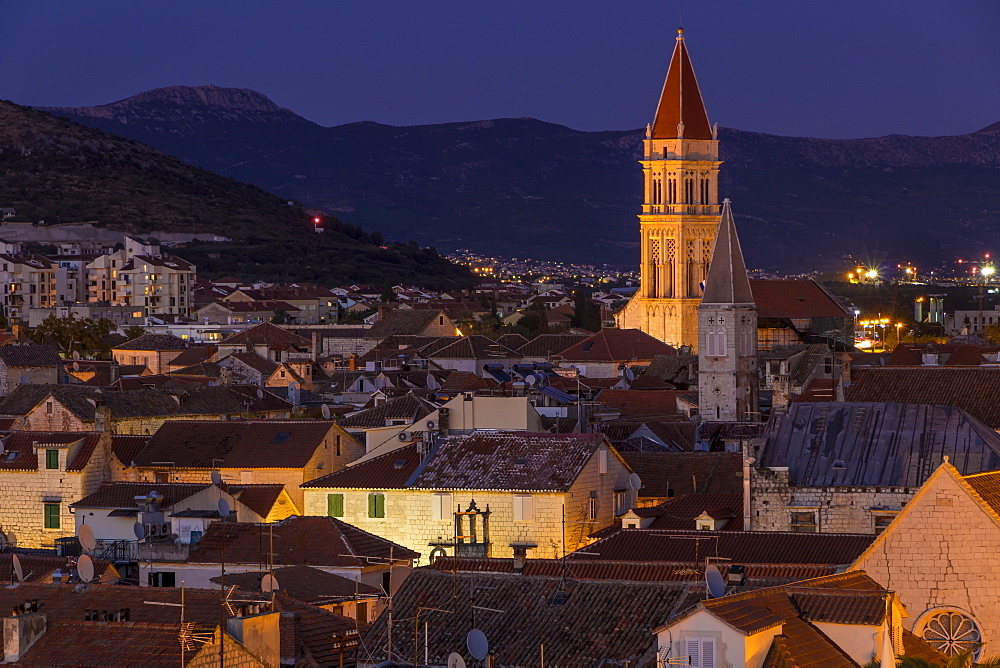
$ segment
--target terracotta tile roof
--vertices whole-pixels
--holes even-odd
[[[471,489],[525,491],[566,491],[574,482],[587,462],[605,439],[602,434],[535,434],[523,432],[495,432],[440,439],[429,459],[412,484],[412,488],[435,489]]]
[[[123,391],[114,391],[83,385],[27,385],[20,385],[6,397],[0,400],[0,415],[21,417],[26,415],[48,397],[52,396],[83,422],[93,420],[96,412],[95,402],[100,401],[110,408],[113,419],[184,414],[176,402],[168,393],[155,389],[143,389]]]
[[[640,378],[651,377],[670,383],[676,386],[684,386],[697,382],[697,376],[698,360],[697,355],[679,354],[672,355],[658,355],[652,359]]]
[[[243,332],[238,333],[228,337],[219,343],[219,347],[248,346],[260,346],[265,345],[272,349],[285,349],[290,347],[307,349],[311,348],[312,343],[310,339],[299,336],[288,330],[270,323],[262,323]]]
[[[56,569],[62,569],[64,573],[68,573],[68,558],[51,554],[41,554],[12,550],[17,554],[22,568],[23,582],[51,582],[51,573]],[[93,562],[95,567],[95,583],[113,584],[118,576],[112,571],[108,571],[113,562],[94,558]],[[12,583],[12,568],[13,560],[5,555],[0,561],[0,582]]]
[[[207,361],[215,352],[215,346],[192,346],[170,360],[168,366],[172,368],[176,367],[181,368]]]
[[[60,360],[57,347],[48,345],[12,345],[0,346],[0,364],[9,368],[45,367],[52,367],[60,365]]]
[[[50,623],[46,631],[30,648],[20,661],[9,664],[16,666],[37,666],[41,667],[102,665],[135,666],[170,668],[178,664],[180,651],[177,639],[179,622],[153,623],[126,622],[100,623],[83,621],[82,612],[79,621],[69,620]],[[188,660],[194,656],[192,651],[184,653]]]
[[[141,467],[153,466],[153,462],[173,462],[176,468],[303,468],[322,445],[325,437],[335,426],[330,422],[315,420],[272,420],[216,421],[175,420],[165,422],[152,437],[148,445],[136,457],[136,464]]]
[[[408,445],[353,465],[302,484],[302,488],[321,488],[402,489],[406,487],[408,482],[420,464],[420,459],[416,445]]]
[[[208,484],[192,483],[113,482],[104,484],[96,491],[71,504],[71,507],[92,508],[132,509],[137,507],[134,498],[139,495],[144,496],[151,491],[156,491],[162,498],[162,504],[164,508],[171,506],[207,488]]]
[[[801,319],[824,318],[847,318],[854,317],[821,287],[810,279],[788,279],[772,280],[752,279],[750,283],[759,319]]]
[[[111,448],[113,453],[120,463],[127,467],[134,461],[136,456],[148,443],[151,437],[147,435],[117,435],[113,434],[111,437]]]
[[[239,501],[263,518],[267,517],[278,501],[284,488],[283,484],[252,484],[248,485],[229,485],[229,491],[233,493]]]
[[[322,605],[345,600],[351,600],[357,597],[368,597],[380,595],[381,589],[306,565],[298,565],[275,568],[273,573],[279,585],[280,593],[296,600],[313,605]],[[227,573],[225,578],[226,586],[235,585],[243,591],[255,593],[259,592],[262,579],[269,571],[252,571],[239,573]],[[221,577],[213,577],[212,582],[221,583]]]
[[[523,571],[524,575],[562,576],[564,569],[567,577],[575,579],[650,581],[680,581],[703,582],[704,562],[631,562],[567,558],[565,562],[561,559],[527,559]],[[835,574],[837,567],[832,565],[772,564],[749,564],[744,567],[748,587],[774,586],[822,576]],[[514,560],[509,558],[470,558],[445,556],[436,558],[432,565],[423,568],[432,568],[445,572],[454,571],[512,573]],[[725,579],[728,573],[728,565],[716,564]]]
[[[38,470],[38,460],[35,445],[42,447],[46,444],[57,446],[68,446],[72,458],[67,464],[66,471],[82,471],[88,463],[101,438],[101,434],[93,432],[42,432],[17,430],[2,436],[3,451],[0,455],[0,470],[33,471]]]
[[[509,349],[517,351],[516,350],[528,343],[528,339],[523,335],[515,333],[516,334],[504,334],[497,338],[497,343]]]
[[[644,452],[649,453],[690,451],[693,440],[694,424],[685,419],[670,420],[658,417],[651,419],[627,419],[601,420],[591,425],[591,429],[596,433],[604,433],[619,453],[632,452]],[[663,442],[662,446],[653,438]]]
[[[676,396],[681,392],[674,390],[632,390],[604,389],[596,396],[596,401],[619,410],[622,417],[639,418],[661,415],[677,414]]]
[[[539,645],[545,644],[546,664],[556,666],[598,666],[601,662],[622,664],[628,660],[633,666],[656,645],[652,629],[698,599],[688,583],[567,580],[561,578],[492,573],[444,573],[429,569],[416,569],[408,575],[393,599],[396,619],[412,619],[417,605],[453,610],[453,614],[425,613],[420,617],[428,621],[429,658],[432,665],[444,665],[455,645],[476,625],[489,638],[497,666],[538,666]],[[364,646],[373,650],[373,663],[384,658],[387,616],[383,614],[363,637]],[[413,656],[413,633],[394,635],[393,646],[400,656]],[[472,605],[504,611],[503,614],[478,611],[473,615]]]
[[[281,365],[252,352],[247,352],[243,353],[234,353],[228,357],[239,361],[265,376],[270,376]]]
[[[196,364],[184,367],[176,368],[166,374],[172,376],[193,376],[218,379],[222,373],[222,368],[219,364],[211,362],[200,362]]]
[[[876,537],[869,534],[834,534],[779,532],[707,531],[665,531],[649,529],[624,529],[585,548],[581,552],[594,553],[599,559],[630,561],[697,561],[708,555],[730,558],[735,564],[756,563],[813,564],[851,564]],[[577,559],[592,558],[586,555],[573,553]]]
[[[909,657],[919,658],[938,665],[947,665],[949,657],[945,655],[918,636],[904,628],[902,632],[903,650],[902,654]]]
[[[260,524],[229,522],[213,522],[188,558],[188,563],[221,563],[223,534],[225,532],[226,563],[261,564],[266,559],[261,550],[269,550],[270,540],[269,530],[273,526],[273,562],[276,566],[301,565],[324,567],[365,567],[371,563],[364,557],[390,558],[406,561],[418,558],[420,554],[331,517],[293,516],[272,524]]]
[[[378,405],[344,417],[338,423],[345,428],[370,428],[387,426],[387,420],[399,419],[406,420],[408,424],[422,418],[436,410],[437,406],[409,391],[405,396],[388,400]]]
[[[445,380],[440,389],[443,393],[481,390],[490,390],[499,388],[499,384],[493,378],[482,378],[471,372],[453,370]]]
[[[1000,403],[995,400],[1000,394],[1000,367],[938,367],[901,368],[853,368],[851,374],[853,385],[846,387],[846,397],[848,401],[861,402],[881,402],[888,401],[949,406],[957,406],[993,429],[1000,429]]]
[[[138,351],[182,351],[187,349],[190,344],[182,339],[173,335],[167,334],[144,334],[144,335],[114,346],[113,350]]]
[[[679,125],[683,123],[683,137],[689,139],[713,140],[712,132],[685,41],[682,36],[682,31],[678,31],[678,35],[653,122],[651,126],[651,137],[655,139],[674,138],[679,136]]]
[[[397,309],[386,312],[365,334],[365,338],[372,339],[382,339],[394,335],[420,335],[428,327],[435,323],[442,314],[440,310],[405,310]]]
[[[658,355],[669,355],[676,354],[676,349],[637,329],[624,329],[606,328],[559,353],[560,357],[568,361],[589,362],[617,362],[651,360]]]
[[[946,454],[961,473],[967,474],[1000,468],[1000,435],[955,407],[894,403],[874,403],[814,402],[791,404],[786,414],[772,414],[765,432],[765,439],[757,458],[759,467],[789,467],[790,485],[809,487],[816,486],[919,487],[935,471]]]
[[[669,452],[665,453],[623,452],[622,457],[643,482],[638,496],[651,497],[667,497],[672,492],[677,496],[695,493],[726,494],[742,494],[742,457],[741,453],[715,452]]]
[[[557,354],[588,338],[588,335],[572,334],[542,334],[527,342],[517,349],[518,355],[522,357],[534,357],[547,358]]]
[[[691,530],[696,528],[695,521],[702,513],[707,513],[715,519],[729,519],[722,531],[743,531],[743,493],[731,493],[729,494],[685,494],[653,507],[641,508],[645,517],[655,517],[648,529],[675,530]]]
[[[518,353],[509,349],[485,336],[479,335],[468,335],[460,338],[456,341],[432,353],[421,352],[431,359],[469,359],[473,360],[496,359],[511,359],[519,357]]]
[[[283,613],[281,623],[292,627],[289,634],[282,633],[281,644],[281,657],[300,658],[294,665],[340,666],[342,660],[351,657],[350,646],[357,643],[358,627],[357,621],[279,594],[275,600],[275,609]],[[337,646],[337,641],[344,641],[349,651],[342,657]],[[294,615],[290,621],[288,615]]]
[[[790,617],[783,624],[782,633],[774,639],[763,664],[763,668],[796,668],[800,666],[820,666],[834,668],[857,668],[857,663],[816,627],[796,617]]]

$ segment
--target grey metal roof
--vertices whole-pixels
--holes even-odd
[[[792,486],[880,486],[919,487],[941,463],[945,454],[962,475],[1000,469],[1000,435],[962,410],[956,407],[897,403],[856,403],[805,402],[792,404],[787,414],[773,415],[767,425],[764,443],[758,457],[760,467],[788,467]]]

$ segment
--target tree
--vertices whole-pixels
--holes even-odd
[[[272,323],[277,325],[290,324],[289,318],[287,313],[284,309],[278,308],[274,310],[274,314],[271,320]]]
[[[54,315],[50,315],[30,333],[30,338],[38,344],[53,343],[70,355],[76,352],[105,359],[110,357],[110,347],[102,338],[115,331],[116,325],[107,319],[78,319],[74,317],[60,318]]]
[[[123,331],[123,335],[125,336],[126,340],[130,341],[146,334],[147,332],[143,327],[135,325],[127,326]]]

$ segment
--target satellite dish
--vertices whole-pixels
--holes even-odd
[[[143,540],[145,537],[145,529],[143,525],[139,522],[135,522],[133,525],[133,532],[137,540]]]
[[[473,629],[467,635],[467,646],[470,653],[476,660],[483,660],[487,656],[489,649],[489,644],[486,636],[480,629]]]
[[[24,577],[23,573],[23,569],[19,558],[17,554],[12,554],[12,561],[13,571],[15,575],[18,582],[22,581]]]
[[[80,368],[79,362],[78,361],[74,361],[72,365],[72,368],[74,372],[79,372]]]
[[[629,478],[629,487],[633,490],[638,490],[641,488],[642,484],[641,480],[638,474],[632,473]]]
[[[86,524],[82,524],[78,531],[78,537],[82,547],[89,552],[95,549],[96,543],[94,532],[91,526]]]
[[[453,652],[449,654],[447,661],[447,668],[466,668],[466,664],[462,656],[456,652]]]
[[[72,356],[74,360],[79,360],[80,358],[80,356],[79,351],[75,350],[74,350]]]
[[[263,399],[264,397],[264,391],[258,388],[256,392],[256,395],[258,399]]]
[[[535,374],[528,374],[524,376],[524,381],[529,385],[533,385],[537,384],[538,380]]]
[[[78,558],[77,565],[77,570],[81,580],[86,583],[88,583],[93,580],[95,572],[94,564],[90,556],[86,555],[82,555]]]
[[[624,374],[626,378],[630,382],[634,380],[635,376],[635,375],[631,368],[627,367],[625,368]]]
[[[718,598],[725,595],[725,583],[719,570],[715,565],[709,565],[705,571],[705,581],[711,598]]]
[[[324,419],[330,419],[330,407],[326,404],[321,404],[321,414]]]
[[[224,519],[228,517],[231,511],[229,503],[225,498],[220,498],[218,502],[218,510],[221,518]]]
[[[211,478],[212,484],[216,485],[220,485],[222,480],[220,473],[216,470],[211,471]]]
[[[261,589],[263,593],[270,593],[278,589],[278,583],[275,577],[271,574],[266,574],[262,579],[261,585]]]
[[[19,383],[22,384],[28,384],[29,380],[26,375],[22,374],[20,374],[19,379]]]

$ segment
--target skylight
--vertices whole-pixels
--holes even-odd
[[[273,437],[272,443],[277,444],[284,443],[288,438],[291,434],[291,432],[280,432]]]

